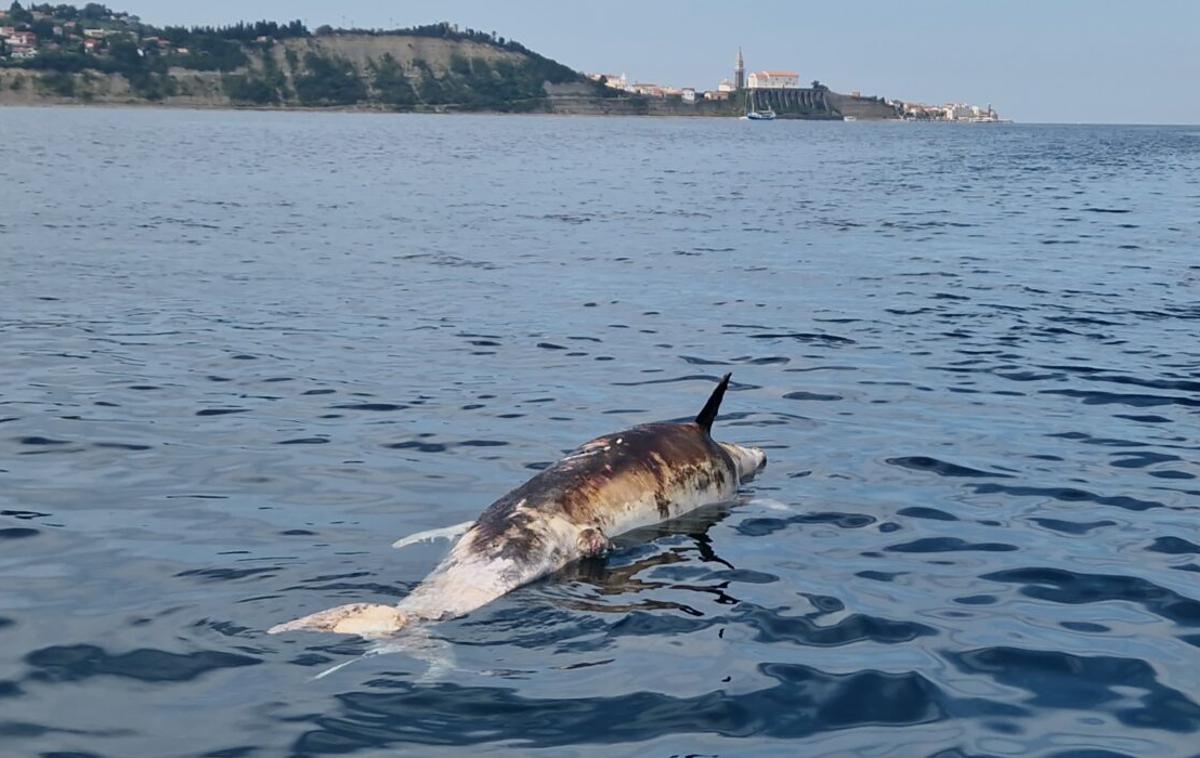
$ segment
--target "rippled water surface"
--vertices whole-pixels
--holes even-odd
[[[1188,128],[990,126],[525,117],[438,117],[76,109],[0,111],[0,562],[0,753],[176,756],[530,750],[569,754],[1191,755],[1200,747],[1200,392],[1200,130]],[[622,539],[613,556],[572,568],[436,629],[454,655],[453,668],[433,673],[414,655],[372,656],[316,682],[313,675],[366,649],[351,637],[264,634],[265,627],[332,604],[401,598],[445,552],[445,542],[392,551],[394,538],[466,520],[580,441],[641,422],[693,416],[722,372],[735,373],[716,436],[767,448],[771,463],[737,503]]]

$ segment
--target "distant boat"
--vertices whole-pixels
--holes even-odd
[[[856,116],[846,115],[848,116],[843,116],[843,121],[851,122],[853,121],[857,121],[857,117]]]
[[[746,114],[740,118],[743,120],[762,120],[767,121],[776,119],[776,113],[769,107],[762,111],[755,110],[751,106],[750,94],[747,92],[746,109]]]

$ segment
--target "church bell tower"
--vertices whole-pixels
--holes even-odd
[[[746,83],[744,62],[741,48],[739,46],[734,75],[734,83],[736,91],[744,89]]]

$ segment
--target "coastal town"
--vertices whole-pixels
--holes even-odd
[[[0,60],[25,61],[66,51],[102,56],[111,51],[111,41],[126,39],[136,41],[141,55],[151,50],[186,55],[190,52],[186,47],[173,46],[169,40],[158,37],[138,35],[137,31],[140,20],[137,16],[124,12],[115,12],[100,4],[90,3],[79,9],[69,5],[33,5],[26,9],[17,1],[7,10],[0,10]]]
[[[714,89],[705,90],[692,87],[679,87],[640,82],[631,82],[625,73],[588,73],[588,78],[607,88],[649,98],[676,99],[683,103],[693,104],[699,101],[726,101],[737,92],[747,91],[753,94],[762,91],[794,91],[802,89],[799,72],[787,70],[763,70],[747,72],[743,53],[739,47],[732,78],[722,79]],[[896,118],[911,121],[937,121],[967,123],[1001,122],[1001,118],[990,104],[984,107],[958,102],[935,105],[882,98],[882,102],[894,110]],[[829,89],[818,80],[813,80],[809,89],[820,91]],[[861,98],[861,91],[853,90],[850,97]]]
[[[143,24],[137,15],[122,11],[115,11],[102,4],[89,3],[80,8],[65,4],[34,4],[26,8],[17,0],[6,10],[0,10],[0,65],[21,65],[27,68],[57,70],[65,56],[83,56],[98,64],[122,58],[160,57],[175,65],[186,66],[199,61],[195,53],[214,54],[213,49],[193,50],[188,41],[211,31],[178,27],[156,28]],[[281,36],[294,36],[308,32],[298,20],[284,26],[270,21],[236,25],[220,31],[225,37],[232,36],[240,41],[265,43]]]

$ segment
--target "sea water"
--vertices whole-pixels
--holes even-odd
[[[1190,755],[1200,748],[1200,257],[1200,133],[1194,128],[406,115],[12,108],[0,110],[0,753],[208,756],[550,749],[552,755]],[[766,448],[771,462],[734,504],[624,538],[609,558],[578,565],[434,630],[454,664],[432,677],[416,655],[372,656],[315,682],[313,675],[367,650],[353,637],[264,634],[268,626],[345,601],[395,602],[445,554],[446,542],[390,549],[399,536],[465,521],[581,441],[645,421],[691,418],[724,372],[734,373],[715,436]]]

